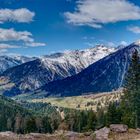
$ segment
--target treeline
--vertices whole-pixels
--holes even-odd
[[[77,110],[68,109],[60,108],[55,107],[50,104],[45,103],[25,103],[27,102],[22,103],[22,106],[10,99],[8,99],[2,96],[0,96],[0,131],[12,131],[16,133],[21,133],[23,134],[32,132],[41,133],[52,133],[57,130],[67,130],[81,132],[92,130],[94,130],[103,126],[104,124],[104,118],[103,120],[104,111],[98,111],[98,113],[96,113],[91,110],[87,111],[87,110],[83,111]],[[60,115],[63,111],[64,118]]]
[[[140,127],[140,60],[139,55],[137,50],[134,50],[132,57],[131,63],[129,67],[129,69],[126,75],[124,87],[124,95],[121,99],[119,105],[115,105],[115,103],[110,104],[109,108],[108,109],[108,116],[110,117],[109,122],[109,123],[113,123],[117,122],[118,123],[122,123],[126,124],[131,128],[136,128]]]
[[[91,110],[87,111],[72,111],[67,114],[64,121],[63,121],[59,127],[63,129],[74,131],[81,132],[92,130],[94,131],[95,130],[105,126],[109,126],[111,124],[125,124],[129,126],[131,128],[139,128],[140,126],[140,60],[139,55],[137,50],[134,50],[131,60],[127,60],[131,62],[130,63],[129,69],[125,77],[124,91],[124,95],[121,98],[119,102],[110,102],[108,107],[106,108],[98,108],[96,113]]]
[[[54,125],[58,124],[55,121],[55,117],[54,119],[50,119],[47,115],[38,115],[33,112],[34,111],[28,110],[24,108],[23,107],[12,100],[2,96],[0,96],[0,131],[12,131],[18,133],[28,133],[32,132],[45,133],[51,133],[58,128]]]

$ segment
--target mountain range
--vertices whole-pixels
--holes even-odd
[[[33,60],[35,58],[32,58],[24,56],[8,56],[4,55],[6,56],[0,56],[0,74],[7,70],[7,69],[20,65],[29,61]]]
[[[111,54],[94,63],[88,67],[86,68],[81,72],[73,76],[66,78],[62,80],[54,81],[45,85],[39,89],[35,94],[40,93],[42,92],[45,96],[62,96],[74,96],[87,94],[105,92],[116,90],[122,87],[124,83],[124,78],[126,73],[127,73],[129,65],[130,65],[132,53],[136,50],[140,53],[140,42],[135,42],[130,45]]]
[[[83,95],[93,93],[108,92],[119,89],[119,88],[123,87],[124,82],[124,78],[130,64],[132,54],[135,49],[140,53],[140,41],[133,43],[126,47],[117,48],[111,48],[101,45],[91,48],[83,50],[67,51],[60,53],[55,53],[50,55],[42,56],[28,62],[24,62],[23,63],[8,69],[0,75],[0,90],[4,95],[9,96],[14,96],[19,94],[26,93],[35,95],[48,97],[49,96],[53,96],[57,97],[64,96],[72,96]]]
[[[94,63],[104,57],[116,51],[116,49],[114,48],[108,47],[101,45],[88,49],[82,50],[69,51],[66,51],[62,53],[56,53],[49,55],[44,56],[20,65],[11,68],[7,70],[2,73],[0,78],[2,82],[0,82],[0,86],[6,85],[4,86],[11,85],[5,93],[7,95],[15,95],[26,92],[33,91],[50,82],[63,79],[74,75],[77,74],[86,68],[93,63]]]

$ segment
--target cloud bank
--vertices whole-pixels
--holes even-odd
[[[22,9],[17,9],[13,10],[9,9],[0,9],[0,23],[9,22],[13,22],[24,23],[28,23],[32,21],[33,21],[33,19],[35,15],[35,13],[30,11],[31,10],[29,10],[25,8],[20,8]]]
[[[17,42],[17,43],[19,42],[25,45],[25,47],[33,47],[46,46],[46,44],[44,43],[35,42],[34,38],[33,37],[32,33],[31,33],[27,31],[16,31],[16,30],[12,28],[8,29],[0,28],[0,42],[7,42],[5,43],[0,43],[0,49],[4,49],[15,48],[20,48],[16,45],[10,45],[9,42]]]
[[[130,26],[132,27],[128,27],[127,29],[132,32],[136,34],[139,34],[140,32],[140,27],[138,26]]]
[[[129,1],[125,0],[80,0],[76,3],[76,7],[74,11],[75,12],[65,12],[64,14],[67,20],[67,22],[75,25],[80,26],[84,25],[89,26],[95,28],[100,28],[105,24],[109,23],[113,23],[121,21],[135,20],[139,20],[140,18],[140,8]]]

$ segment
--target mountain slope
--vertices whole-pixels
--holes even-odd
[[[8,69],[16,66],[29,61],[31,60],[31,58],[23,56],[0,56],[0,74],[4,72],[4,71]]]
[[[76,74],[80,72],[91,64],[102,58],[107,55],[115,51],[115,49],[113,48],[108,48],[104,46],[97,46],[97,47],[84,50],[80,51],[76,50],[77,51],[69,51],[62,53],[57,53],[50,55],[45,56],[41,58],[23,64],[10,69],[4,72],[0,78],[5,79],[10,81],[7,83],[14,83],[14,85],[11,89],[9,94],[12,93],[13,95],[25,92],[32,90],[32,91],[36,89],[49,82],[65,78]],[[1,86],[4,83],[0,83]]]
[[[46,95],[44,96],[74,96],[84,94],[88,94],[91,92],[95,93],[102,92],[106,92],[118,89],[118,88],[122,87],[122,86],[124,82],[124,77],[128,69],[130,62],[132,53],[136,48],[140,53],[140,44],[136,43],[134,43],[129,46],[118,51],[102,59],[91,65],[87,68],[78,74],[74,76],[61,80],[52,82],[44,86],[36,92],[42,92]]]
[[[0,115],[1,113],[0,118],[0,131],[4,131],[11,130],[13,131],[14,126],[18,126],[16,124],[18,116],[19,118],[20,116],[19,120],[20,119],[22,118],[23,121],[27,116],[28,118],[33,116],[33,113],[30,111],[29,111],[21,106],[21,105],[10,99],[2,96],[0,96]],[[16,131],[16,128],[15,129]]]

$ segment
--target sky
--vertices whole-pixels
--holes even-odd
[[[103,44],[109,47],[116,47],[119,45],[127,45],[135,41],[140,39],[140,0],[0,0],[0,54],[16,55],[39,56],[62,51],[68,50],[83,49],[93,47],[98,44]]]

